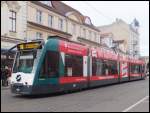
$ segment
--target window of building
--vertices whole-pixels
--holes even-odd
[[[48,16],[48,26],[51,27],[52,27],[53,23],[53,16],[49,15]]]
[[[58,22],[58,26],[59,30],[63,30],[63,20],[59,18]]]
[[[83,29],[83,38],[86,38],[86,29]]]
[[[96,42],[97,36],[96,38],[96,33],[94,33],[94,38]]]
[[[76,26],[73,22],[72,27],[72,34],[74,34],[75,36],[76,32]]]
[[[89,39],[92,39],[91,35],[92,37],[92,33],[93,32],[89,31],[89,37],[88,35]]]
[[[51,51],[47,51],[45,55],[45,57],[41,67],[40,74],[40,78],[45,78],[58,77],[59,75],[59,60],[60,56],[59,52]]]
[[[91,21],[92,20],[88,17],[85,18],[85,23],[89,25],[92,25]]]
[[[42,22],[42,12],[38,10],[37,9],[36,15],[36,19],[37,23],[41,24]]]
[[[10,22],[10,29],[9,27],[10,32],[16,32],[16,12],[11,10],[10,9],[10,14],[9,18]]]
[[[135,64],[131,64],[131,70],[130,70],[132,74],[136,74],[140,73],[140,65]]]
[[[102,76],[111,75],[118,74],[117,62],[115,61],[107,60],[103,60],[95,58],[92,58],[92,75],[95,76]]]
[[[36,32],[36,39],[42,39],[42,33],[38,32]]]
[[[81,56],[79,56],[67,54],[65,56],[65,76],[83,76],[83,57]]]
[[[82,37],[82,29],[83,29],[80,25],[80,30],[79,31],[80,35],[78,36]]]

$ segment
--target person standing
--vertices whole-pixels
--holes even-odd
[[[11,68],[10,67],[8,68],[7,79],[8,85],[10,85],[10,81],[11,73]]]
[[[7,72],[5,68],[3,68],[2,71],[2,86],[5,86],[3,87],[7,86]]]
[[[3,67],[1,69],[1,74],[2,86],[5,86],[5,78],[4,71],[5,71]]]
[[[4,76],[5,86],[8,86],[8,79],[9,73],[8,66],[5,66]]]

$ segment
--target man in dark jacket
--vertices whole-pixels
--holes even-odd
[[[3,68],[1,70],[2,82],[2,86],[7,86],[7,70]]]

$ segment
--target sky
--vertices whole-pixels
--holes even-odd
[[[140,33],[140,52],[141,56],[149,56],[149,1],[64,1],[62,2],[72,7],[77,10],[84,15],[90,17],[92,22],[95,26],[99,26],[111,24],[113,22],[118,18],[123,20],[127,23],[130,24],[133,20],[135,18],[139,21],[140,27],[139,31]]]

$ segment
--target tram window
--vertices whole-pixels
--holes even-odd
[[[22,52],[18,52],[16,58],[15,64],[13,70],[14,73],[19,72],[27,73],[31,73],[33,68],[34,61],[35,57],[33,57],[33,51],[20,51]],[[35,51],[35,55],[36,57],[36,53]]]
[[[141,65],[141,73],[144,73],[145,69],[144,71],[145,67],[144,65]]]
[[[42,64],[40,74],[40,78],[44,78],[57,77],[59,76],[59,55],[60,57],[59,52],[51,51],[47,51],[46,55],[45,56],[44,60]]]
[[[132,64],[131,67],[131,73],[136,74],[140,73],[140,65]]]
[[[146,72],[145,71],[145,65],[141,65],[141,69],[142,67],[141,72],[142,73]]]
[[[100,76],[104,74],[104,72],[103,67],[104,69],[103,61],[99,59],[93,58],[92,59],[92,75],[95,76],[97,75]]]
[[[96,63],[96,59],[94,58],[92,58],[92,75],[95,76],[96,74],[97,67]]]
[[[112,61],[111,64],[111,74],[118,74],[118,69],[117,62],[116,61]]]
[[[92,59],[92,75],[95,76],[103,76],[107,75],[118,74],[117,63],[116,61],[104,60],[93,58]]]
[[[116,61],[106,60],[104,60],[104,67],[105,73],[103,74],[108,75],[118,74],[117,63]]]
[[[65,56],[65,76],[82,76],[83,74],[83,57],[81,56],[67,54]]]

